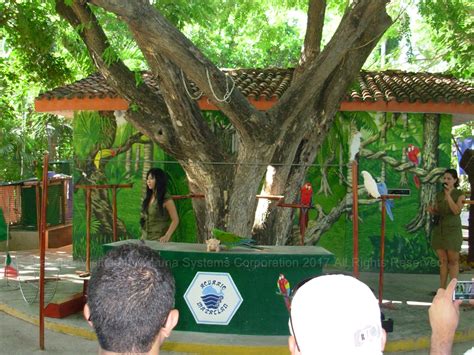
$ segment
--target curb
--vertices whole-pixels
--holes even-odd
[[[255,345],[247,346],[243,346],[231,344],[225,344],[187,343],[172,341],[168,340],[163,345],[161,350],[186,353],[205,354],[218,354],[239,355],[244,353],[251,355],[255,354],[272,355],[288,354],[289,351],[287,346]],[[425,336],[414,339],[407,339],[388,341],[385,348],[384,353],[423,350],[429,349],[430,345],[430,337]],[[54,331],[65,334],[84,338],[90,340],[98,340],[93,330],[71,326],[54,322],[45,321],[45,329]],[[38,326],[39,322],[38,317],[17,310],[3,303],[0,303],[0,310],[9,315]],[[474,329],[456,332],[454,340],[455,344],[474,340]]]

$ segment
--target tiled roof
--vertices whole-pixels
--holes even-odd
[[[395,71],[369,72],[363,71],[357,76],[357,82],[353,85],[344,99],[347,102],[375,102],[379,101],[392,102],[420,102],[425,103],[429,102],[444,103],[474,103],[474,87],[471,82],[463,81],[448,75],[427,73],[418,73]],[[255,100],[278,100],[290,85],[294,69],[287,69],[271,68],[269,69],[246,69],[224,70],[234,80],[236,85],[244,95]],[[108,86],[101,74],[95,73],[83,79],[41,94],[36,100],[99,98],[117,98],[118,96],[114,90]],[[159,90],[157,82],[150,72],[143,72],[143,79],[148,85],[157,91]],[[189,91],[193,96],[199,94],[199,90],[194,83],[189,83]]]

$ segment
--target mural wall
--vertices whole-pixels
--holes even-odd
[[[339,113],[331,131],[307,177],[314,189],[313,204],[315,208],[310,210],[309,231],[313,232],[310,237],[312,243],[322,246],[335,254],[337,266],[352,267],[352,230],[350,189],[351,183],[351,165],[349,161],[349,145],[356,132],[361,132],[361,148],[358,156],[359,172],[365,170],[392,189],[398,188],[409,189],[410,194],[394,201],[393,220],[387,219],[386,229],[385,270],[396,272],[437,272],[437,260],[430,247],[429,240],[430,227],[426,206],[439,188],[438,181],[450,160],[451,117],[431,114]],[[119,116],[109,113],[79,112],[74,119],[74,140],[75,154],[74,179],[75,185],[96,184],[133,184],[132,188],[117,189],[118,238],[123,239],[140,238],[139,215],[146,171],[153,166],[160,167],[168,173],[170,182],[169,193],[173,195],[188,194],[188,189],[184,173],[178,164],[160,150],[146,137],[137,132]],[[378,270],[379,264],[380,227],[380,203],[370,199],[363,190],[359,196],[359,232],[360,266],[362,270]],[[91,253],[93,260],[102,254],[101,244],[112,241],[112,189],[101,189],[92,191]],[[74,257],[79,260],[85,257],[86,210],[84,189],[76,189],[74,195]],[[171,240],[177,242],[195,242],[195,222],[190,199],[175,200],[180,218],[180,225]],[[298,216],[295,212],[295,236],[288,241],[295,243],[298,239]],[[364,183],[360,176],[358,184]],[[228,130],[222,134],[228,135]]]

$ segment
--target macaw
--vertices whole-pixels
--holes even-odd
[[[388,199],[386,200],[385,201],[385,205],[387,214],[392,221],[394,220],[393,216],[392,209],[394,205],[394,201],[392,199]],[[388,190],[386,184],[383,182],[378,182],[377,185],[378,190],[381,196],[382,195],[388,195]]]
[[[300,230],[300,234],[303,238],[306,228],[308,227],[309,215],[309,210],[312,206],[312,199],[313,189],[311,183],[306,182],[300,190],[300,204],[308,207],[300,207],[299,222]]]
[[[288,311],[290,312],[291,308],[291,304],[290,300],[291,290],[289,282],[282,273],[281,275],[280,273],[277,283],[278,294],[284,297],[285,303],[286,306]]]
[[[259,249],[264,249],[255,245],[255,240],[248,238],[243,238],[235,234],[215,228],[212,230],[212,234],[215,238],[220,240],[222,245],[229,249],[240,246],[243,247]]]
[[[374,198],[379,198],[380,194],[378,190],[376,182],[369,172],[365,171],[360,172],[363,176],[364,182],[364,186],[367,190],[368,194]]]
[[[417,167],[420,163],[420,159],[419,158],[421,154],[420,149],[412,144],[408,145],[407,155],[408,159]],[[421,183],[418,176],[417,175],[413,175],[413,179],[416,187],[419,189],[421,185]]]
[[[94,160],[94,164],[98,170],[100,167],[100,160],[104,158],[110,157],[114,157],[116,155],[116,151],[112,149],[101,149],[103,150],[99,150],[95,156]]]

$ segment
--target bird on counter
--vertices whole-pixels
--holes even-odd
[[[369,195],[374,198],[380,198],[380,194],[376,182],[369,172],[365,171],[362,171],[361,173],[363,177],[364,181],[364,186],[366,189]]]
[[[285,301],[285,305],[286,305],[288,311],[290,312],[291,308],[291,302],[290,300],[291,290],[289,282],[285,277],[283,274],[280,274],[278,279],[277,282],[277,287],[278,291],[277,294],[283,296]]]
[[[391,199],[386,199],[385,202],[385,206],[388,217],[393,221],[394,219],[392,211],[392,209],[394,205],[394,201]],[[385,183],[383,182],[378,182],[377,185],[378,190],[381,196],[382,195],[388,195],[388,189]]]
[[[227,249],[231,249],[235,247],[243,247],[256,249],[263,250],[264,248],[253,245],[257,242],[254,239],[241,237],[233,233],[224,231],[217,228],[212,228],[212,234],[215,238],[220,240],[221,244],[225,246]]]

